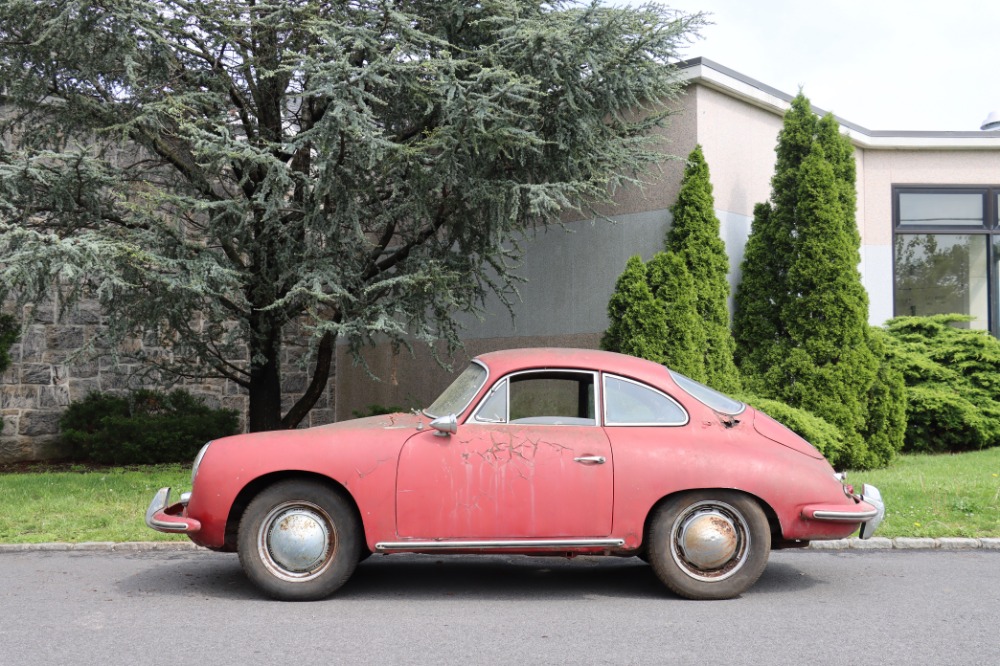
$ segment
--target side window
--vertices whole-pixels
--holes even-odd
[[[685,425],[688,421],[688,416],[684,409],[673,399],[657,390],[637,382],[616,376],[606,375],[604,379],[605,411],[606,425]]]
[[[597,425],[596,413],[595,374],[588,372],[558,371],[539,371],[515,374],[499,382],[482,401],[475,413],[474,421],[480,423],[498,423],[552,425]]]

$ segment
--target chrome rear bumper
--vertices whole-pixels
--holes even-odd
[[[860,523],[860,529],[859,538],[869,540],[884,519],[885,511],[885,506],[880,493],[876,487],[863,483],[861,494],[851,495],[855,501],[855,505],[828,504],[807,506],[802,509],[802,516],[808,519],[847,523]]]
[[[863,484],[861,495],[861,501],[870,505],[876,509],[876,516],[863,522],[861,526],[859,535],[861,539],[867,539],[871,537],[884,519],[885,513],[885,506],[879,490],[874,486]]]

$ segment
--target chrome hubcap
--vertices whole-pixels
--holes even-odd
[[[717,581],[731,576],[742,567],[749,552],[749,529],[741,514],[728,504],[717,501],[702,501],[690,506],[677,518],[672,529],[671,552],[674,560],[686,574],[698,580]]]
[[[274,575],[285,580],[302,581],[311,579],[320,574],[329,563],[336,544],[336,536],[329,516],[320,508],[309,503],[297,502],[279,505],[272,510],[261,524],[258,543],[262,561]]]

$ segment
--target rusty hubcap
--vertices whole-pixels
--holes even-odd
[[[329,516],[320,508],[309,503],[295,502],[280,505],[271,510],[262,522],[258,535],[259,552],[264,565],[277,577],[285,580],[300,581],[310,580],[320,574],[329,563],[336,544],[336,537]]]
[[[683,571],[692,577],[701,580],[715,581],[724,579],[734,574],[745,563],[749,548],[749,529],[742,515],[735,509],[724,502],[708,500],[693,504],[677,517],[672,530],[671,549],[673,558]]]

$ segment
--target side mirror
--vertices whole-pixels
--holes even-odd
[[[431,421],[429,425],[436,431],[435,436],[446,437],[457,432],[457,418],[455,414],[450,414],[450,415],[438,417]]]

